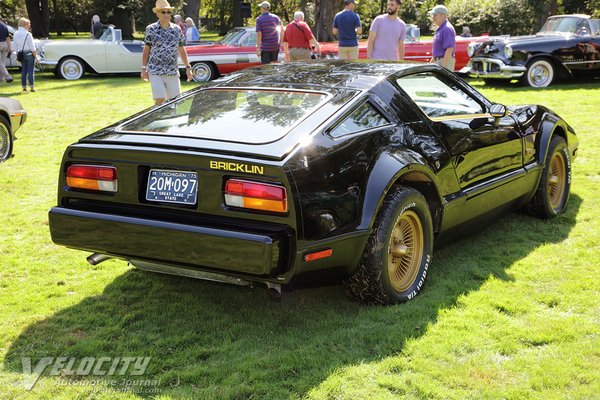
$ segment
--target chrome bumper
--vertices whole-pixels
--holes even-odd
[[[510,66],[505,64],[502,60],[487,58],[472,58],[467,66],[463,68],[460,72],[468,74],[470,77],[481,78],[489,78],[508,79],[519,78],[523,76],[527,69],[525,66]],[[481,63],[482,67],[481,70],[473,68],[473,63]]]

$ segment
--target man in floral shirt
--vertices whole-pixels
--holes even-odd
[[[184,64],[188,81],[192,80],[191,68],[189,64],[186,50],[183,46],[185,39],[182,32],[176,24],[170,22],[173,9],[166,0],[157,0],[153,11],[160,19],[156,22],[147,26],[145,34],[145,44],[142,55],[142,65],[141,78],[146,81],[150,80],[153,98],[156,105],[162,104],[168,99],[175,97],[181,93],[177,60],[178,54]]]

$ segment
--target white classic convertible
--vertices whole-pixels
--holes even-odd
[[[140,73],[141,67],[143,41],[137,40],[122,40],[121,30],[109,26],[99,39],[52,40],[42,43],[42,53],[41,62],[42,66],[51,66],[58,77],[69,80],[76,80],[81,78],[85,72],[102,74],[107,73]]]

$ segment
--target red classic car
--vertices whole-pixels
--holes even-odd
[[[412,61],[429,62],[432,56],[432,39],[420,40],[419,35],[414,33],[407,37],[405,44],[405,60]],[[473,42],[483,42],[491,38],[487,36],[472,37],[464,38],[460,36],[456,36],[455,65],[455,71],[458,71],[467,65],[469,61],[468,50],[469,44]],[[338,49],[337,43],[326,43],[322,45],[322,52],[329,55],[333,54],[337,55]],[[361,41],[359,44],[359,59],[367,59],[367,41]]]
[[[241,27],[232,29],[220,42],[207,42],[191,43],[186,46],[189,61],[192,66],[192,72],[194,81],[201,82],[209,81],[221,75],[223,75],[253,66],[260,65],[260,60],[256,53],[256,39],[257,35],[254,27],[242,28]],[[283,52],[281,52],[279,57],[280,61],[284,59]]]
[[[256,33],[254,27],[241,27],[232,29],[220,42],[199,42],[187,44],[186,48],[193,75],[195,81],[200,82],[209,81],[219,76],[231,73],[248,67],[260,65],[260,60],[256,53]],[[405,59],[415,61],[430,62],[432,50],[432,40],[421,40],[418,28],[409,25],[408,38],[405,45]],[[457,36],[456,41],[456,61],[455,70],[459,70],[468,64],[469,58],[467,51],[470,42],[482,42],[490,38],[487,36],[464,38]],[[338,43],[321,43],[322,49],[320,58],[336,58],[338,53]],[[367,59],[367,41],[360,41],[359,58]],[[284,60],[283,50],[279,56],[280,62]]]

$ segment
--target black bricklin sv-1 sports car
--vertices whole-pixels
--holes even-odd
[[[66,149],[60,170],[57,206],[49,211],[50,229],[54,243],[92,252],[87,261],[94,264],[112,257],[124,259],[140,269],[238,284],[266,283],[272,294],[301,274],[329,269],[345,272],[348,293],[364,302],[390,304],[411,300],[422,288],[431,263],[434,240],[454,229],[515,207],[526,207],[534,214],[547,219],[563,212],[568,204],[571,180],[571,163],[577,154],[578,140],[572,128],[551,110],[539,105],[506,106],[493,103],[455,75],[432,64],[370,63],[321,62],[276,64],[250,69],[190,91],[165,104],[140,113],[81,139]]]

